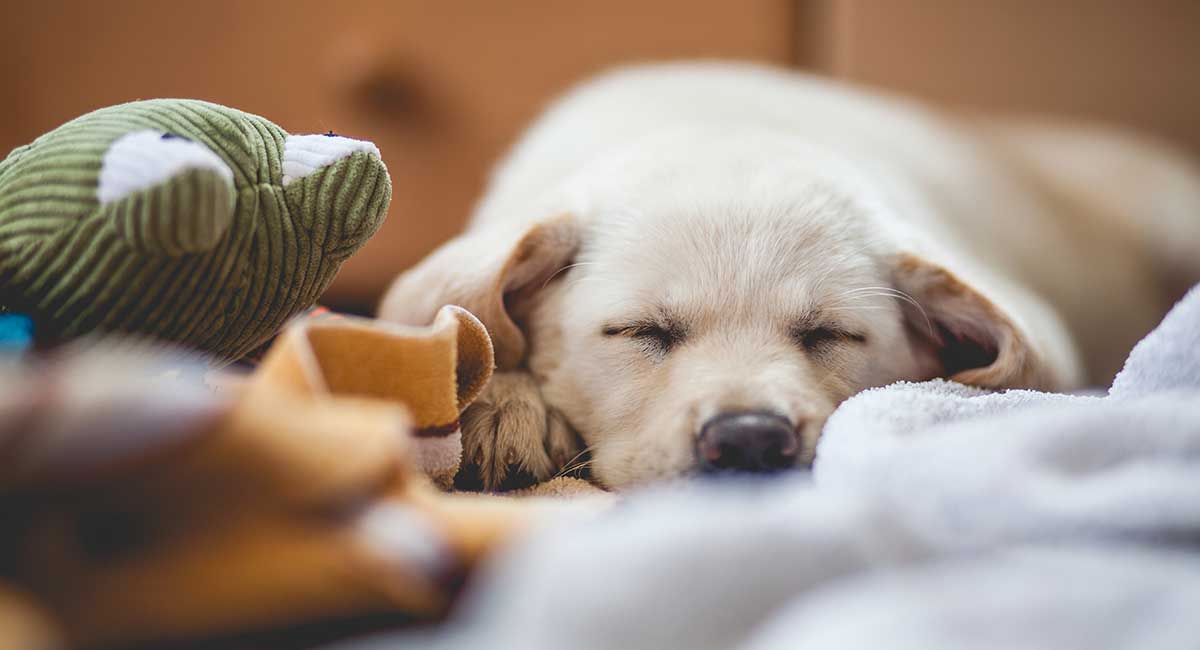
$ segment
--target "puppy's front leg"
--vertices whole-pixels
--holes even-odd
[[[576,436],[562,416],[544,404],[539,387],[531,375],[525,372],[496,372],[483,392],[462,415],[463,465],[460,475],[477,473],[483,489],[494,490],[502,486],[511,473],[523,472],[540,481],[550,478],[570,460],[577,450]]]

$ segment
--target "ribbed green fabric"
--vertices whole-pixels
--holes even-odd
[[[40,336],[68,339],[95,332],[122,332],[148,335],[197,348],[225,361],[238,358],[270,337],[288,318],[316,302],[342,263],[373,235],[385,219],[392,189],[385,165],[374,153],[357,151],[283,187],[282,161],[287,133],[261,117],[206,102],[191,100],[151,100],[108,107],[78,118],[16,150],[0,163],[0,302],[33,317]],[[107,150],[122,135],[145,130],[181,136],[208,147],[233,171],[233,184],[209,169],[185,169],[160,183],[102,206],[97,194],[102,161]]]

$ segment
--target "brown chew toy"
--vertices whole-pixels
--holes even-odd
[[[480,556],[541,512],[536,502],[440,493],[417,467],[415,430],[451,424],[491,374],[491,350],[481,326],[467,313],[450,308],[429,328],[400,328],[357,319],[292,324],[257,373],[237,386],[214,392],[188,375],[196,365],[178,358],[98,350],[63,357],[43,368],[0,368],[0,516],[6,524],[0,547],[0,647],[94,647],[228,637],[255,631],[375,615],[434,616],[446,611],[458,576],[470,569]]]

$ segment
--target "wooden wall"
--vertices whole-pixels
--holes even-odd
[[[1095,117],[1143,127],[1200,151],[1200,2],[1189,0],[737,0],[343,0],[207,0],[203,3],[150,0],[0,0],[0,151],[10,149],[83,112],[120,101],[165,96],[204,98],[267,116],[292,132],[337,132],[378,142],[397,187],[390,219],[373,241],[344,268],[325,301],[337,307],[368,311],[391,277],[459,229],[481,190],[488,168],[548,99],[582,77],[620,63],[677,58],[735,58],[798,66],[826,74],[967,106]]]
[[[811,0],[800,3],[801,43],[798,54],[807,65],[840,78],[923,96],[932,100],[985,109],[1067,115],[1127,124],[1153,132],[1200,153],[1200,2],[1185,0]]]
[[[480,192],[488,168],[548,99],[581,78],[619,63],[672,58],[734,58],[789,64],[795,27],[792,3],[781,0],[511,0],[207,0],[202,3],[153,0],[1,0],[0,23],[0,149],[7,151],[83,112],[114,103],[150,97],[193,97],[219,102],[268,117],[291,132],[334,132],[374,140],[381,148],[395,185],[394,201],[387,223],[366,248],[346,264],[326,299],[335,306],[369,310],[390,279],[458,230]]]

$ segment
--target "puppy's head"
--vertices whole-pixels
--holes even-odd
[[[592,450],[594,476],[608,486],[619,487],[706,470],[770,471],[810,463],[823,422],[839,402],[863,389],[902,379],[918,380],[939,376],[986,387],[1046,386],[1054,380],[1013,317],[946,269],[892,245],[874,226],[869,210],[836,189],[816,184],[787,196],[765,195],[755,200],[653,200],[586,217],[564,215],[512,232],[475,231],[451,243],[396,283],[380,316],[418,321],[445,301],[460,304],[480,317],[493,335],[500,368],[527,367],[540,382],[546,402],[563,413]]]

